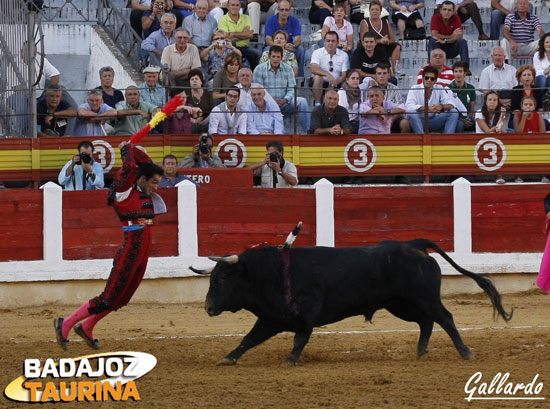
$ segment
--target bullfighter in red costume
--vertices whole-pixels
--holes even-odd
[[[123,225],[124,242],[115,255],[111,272],[102,294],[84,303],[80,308],[67,318],[55,318],[54,323],[57,341],[63,349],[67,349],[69,331],[74,327],[77,334],[82,337],[91,348],[99,349],[99,341],[93,337],[93,329],[97,322],[110,313],[122,307],[128,303],[141,282],[145,272],[152,245],[152,227],[154,215],[166,212],[166,207],[161,197],[155,192],[163,174],[162,168],[152,162],[145,152],[130,142],[122,142],[119,146],[121,153],[123,164],[117,179],[110,188],[108,203],[113,206]]]

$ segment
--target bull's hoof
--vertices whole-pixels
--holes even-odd
[[[297,366],[298,362],[293,360],[289,358],[282,362],[280,366],[283,367],[293,367]]]
[[[417,359],[420,360],[424,359],[427,353],[427,351],[423,351],[425,352],[419,352],[417,356]]]
[[[224,357],[218,361],[216,365],[219,366],[229,366],[236,365],[237,361],[235,360],[230,359],[226,357]]]
[[[470,350],[468,349],[464,349],[466,350],[460,350],[459,352],[461,356],[464,360],[469,360],[472,356],[472,354]]]

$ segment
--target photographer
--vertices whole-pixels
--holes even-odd
[[[212,136],[208,134],[202,134],[199,138],[199,143],[193,147],[193,153],[183,158],[178,168],[225,168],[219,156],[212,154],[212,148],[214,141]]]
[[[295,187],[298,183],[297,167],[291,162],[284,160],[284,147],[282,142],[274,140],[267,143],[266,147],[267,151],[265,159],[260,162],[248,166],[249,169],[253,170],[255,175],[261,177],[261,187],[278,188]]]
[[[104,175],[102,166],[97,162],[93,158],[94,145],[89,141],[82,141],[78,146],[78,154],[75,154],[71,160],[67,162],[65,166],[61,170],[58,176],[58,183],[63,186],[66,190],[83,190],[100,189],[104,187]]]

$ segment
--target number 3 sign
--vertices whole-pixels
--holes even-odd
[[[500,169],[505,163],[507,154],[505,145],[499,139],[492,137],[488,137],[480,140],[475,147],[474,158],[479,168],[488,171],[494,171]]]

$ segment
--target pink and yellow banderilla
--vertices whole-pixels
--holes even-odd
[[[163,121],[177,109],[183,102],[183,101],[179,95],[176,95],[158,112],[154,115],[148,123],[142,129],[132,136],[131,141],[135,144],[139,143],[145,136],[161,122]]]

